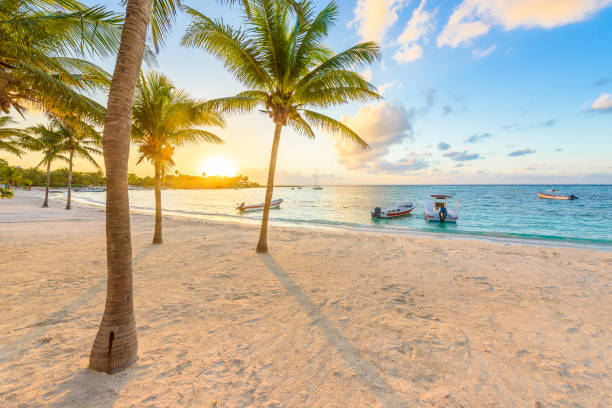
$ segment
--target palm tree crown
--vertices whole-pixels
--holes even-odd
[[[288,125],[309,138],[314,138],[313,127],[343,136],[367,148],[367,143],[354,132],[342,123],[308,108],[326,108],[354,101],[366,101],[380,98],[375,87],[354,71],[356,67],[371,63],[380,57],[380,47],[374,42],[364,42],[336,54],[322,42],[338,15],[338,8],[333,1],[317,15],[307,1],[302,4],[302,18],[297,18],[293,24],[289,21],[290,7],[284,2],[276,0],[250,1],[250,17],[245,14],[244,29],[234,29],[219,20],[213,20],[192,9],[187,9],[193,20],[183,38],[183,44],[192,47],[200,47],[217,57],[234,76],[249,89],[234,96],[213,101],[225,111],[241,113],[263,108],[277,124]]]
[[[12,118],[6,115],[2,115],[0,118],[0,151],[6,151],[20,157],[24,153],[24,149],[27,139],[27,135],[20,129],[7,127],[7,125],[13,123]]]
[[[12,108],[21,113],[27,105],[33,104],[39,108],[64,113],[75,112],[102,120],[103,110],[99,104],[79,93],[108,86],[110,79],[108,74],[96,65],[81,58],[86,55],[106,56],[114,54],[119,44],[122,17],[99,7],[89,8],[74,0],[12,0],[0,2],[0,87],[0,110],[6,113]]]
[[[151,71],[141,77],[136,92],[133,110],[132,141],[138,146],[139,154],[138,163],[145,159],[160,165],[162,169],[173,166],[172,154],[175,148],[191,143],[204,142],[221,144],[222,140],[212,133],[199,128],[199,126],[223,126],[224,122],[220,115],[211,109],[209,105],[205,102],[193,99],[183,90],[175,88],[171,81],[165,75]]]

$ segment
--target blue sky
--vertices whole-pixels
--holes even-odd
[[[327,112],[343,120],[372,145],[371,151],[362,152],[326,134],[319,134],[316,141],[307,140],[285,129],[279,146],[278,183],[308,183],[317,168],[322,183],[334,184],[523,183],[612,183],[612,0],[462,0],[458,1],[340,0],[341,15],[327,42],[338,51],[364,40],[380,41],[383,52],[383,60],[360,72],[380,88],[385,101],[368,104],[351,104]],[[196,146],[180,150],[175,155],[178,171],[198,175],[212,156],[222,156],[234,161],[242,173],[264,182],[274,126],[267,116],[254,114],[229,118],[228,128],[216,132],[227,141],[223,146]],[[159,69],[194,96],[205,98],[220,97],[238,92],[242,89],[217,61],[198,50],[181,48],[179,42],[189,19],[181,15],[159,58]],[[223,16],[238,25],[238,13],[211,0],[187,3],[212,16]],[[131,169],[142,176],[152,171],[147,165],[138,165],[132,160]],[[113,61],[103,61],[104,66],[112,72]],[[28,165],[36,159],[28,157],[21,164]]]

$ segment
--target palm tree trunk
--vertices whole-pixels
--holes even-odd
[[[277,123],[275,129],[271,155],[269,169],[266,191],[264,210],[258,243],[256,249],[256,253],[268,253],[267,238],[267,231],[270,206],[273,194],[274,179],[277,155],[282,126],[281,124]]]
[[[73,148],[70,152],[69,161],[68,180],[67,185],[68,183],[68,188],[67,199],[66,210],[70,210],[71,208],[71,194],[72,174],[73,158],[74,154],[74,150]]]
[[[51,161],[49,160],[47,164],[46,183],[45,196],[44,201],[42,207],[47,209],[48,205],[48,198],[50,181]]]
[[[105,309],[99,329],[91,351],[89,365],[90,369],[110,373],[121,371],[137,360],[137,337],[133,303],[132,258],[127,167],[129,153],[131,126],[131,116],[134,94],[144,53],[147,31],[152,9],[152,0],[128,0],[122,36],[108,99],[103,138],[103,150],[107,180],[106,213],[107,267],[108,271]]]
[[[155,168],[155,229],[153,241],[153,244],[163,244],[162,233],[162,218],[161,195],[161,172],[160,165],[156,162],[154,166]]]

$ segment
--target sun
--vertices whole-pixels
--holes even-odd
[[[232,177],[236,176],[238,170],[237,166],[233,160],[227,157],[223,156],[215,156],[207,158],[202,164],[201,169],[202,172],[206,173],[206,176],[221,176]]]

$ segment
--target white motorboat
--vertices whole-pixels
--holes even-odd
[[[567,195],[558,193],[555,193],[560,191],[557,189],[554,190],[548,190],[551,192],[540,193],[539,191],[537,194],[538,197],[542,199],[566,200],[575,200],[579,198],[572,194]]]
[[[239,211],[244,212],[263,211],[265,204],[265,203],[256,204],[252,204],[246,205],[244,202],[239,205],[235,208]],[[280,204],[284,201],[282,198],[271,201],[270,206],[271,209],[276,208],[280,208]]]
[[[415,205],[411,202],[406,203],[387,208],[383,208],[377,207],[370,213],[373,218],[392,218],[404,216],[408,215],[415,209]]]
[[[459,213],[459,202],[457,202],[453,211],[448,210],[447,199],[452,198],[452,196],[436,194],[432,194],[430,200],[427,201],[424,206],[425,210],[425,218],[428,222],[455,223],[458,221]]]

